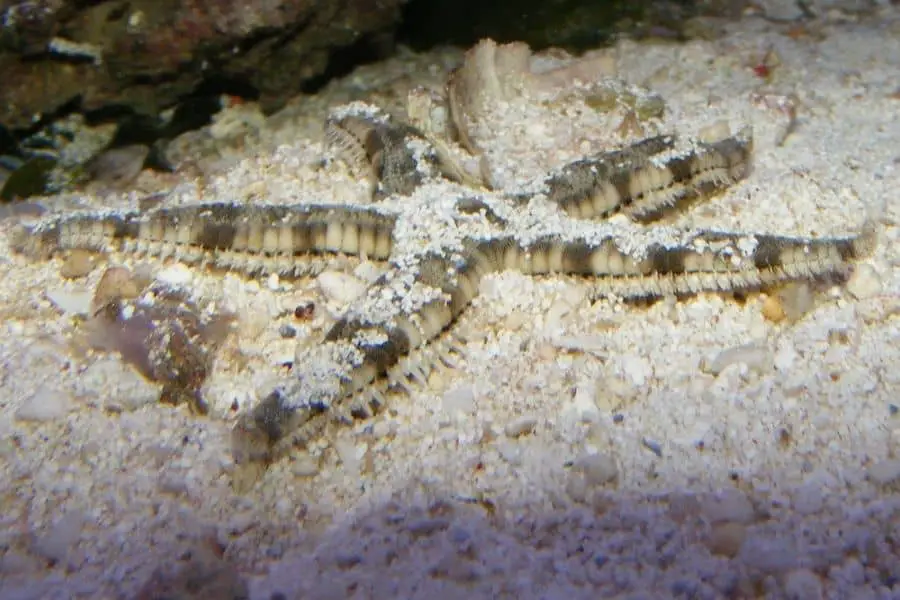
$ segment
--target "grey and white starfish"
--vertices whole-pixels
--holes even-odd
[[[451,81],[448,109],[458,140],[481,161],[474,169],[432,131],[391,118],[372,106],[356,103],[334,111],[326,125],[326,136],[352,165],[369,173],[373,202],[356,205],[324,202],[289,205],[213,203],[120,213],[75,213],[46,220],[32,228],[22,244],[35,253],[80,248],[137,254],[243,272],[301,277],[311,273],[311,257],[336,254],[386,263],[385,273],[358,298],[318,344],[298,351],[292,374],[243,416],[234,432],[238,460],[269,460],[283,448],[323,427],[334,416],[345,419],[366,417],[384,406],[387,388],[422,378],[457,346],[452,326],[476,295],[483,277],[509,268],[533,276],[564,275],[590,280],[593,298],[645,298],[758,288],[794,281],[845,275],[851,263],[871,251],[871,232],[840,238],[813,239],[754,233],[678,229],[657,223],[692,200],[707,198],[747,176],[753,145],[747,130],[712,141],[679,140],[669,135],[652,136],[614,150],[596,152],[561,164],[518,185],[496,166],[479,106],[495,101],[471,80],[499,81],[495,95],[535,88],[560,76],[555,72],[510,80],[509,73],[487,69],[475,59],[476,77],[464,67]]]

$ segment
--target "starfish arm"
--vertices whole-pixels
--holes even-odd
[[[415,354],[421,352],[453,323],[475,296],[482,276],[499,268],[503,244],[500,240],[471,245],[454,259],[432,254],[417,258],[409,264],[397,265],[370,288],[327,333],[322,344],[302,351],[295,360],[299,374],[272,392],[235,427],[235,457],[261,455],[245,449],[259,446],[259,440],[264,440],[266,448],[273,448],[287,436],[293,436],[317,415],[328,412],[335,416],[347,414],[351,417],[369,417],[383,402],[379,382],[404,387],[409,378],[424,379],[422,361],[415,360]]]
[[[859,235],[850,237],[818,238],[789,237],[760,234],[742,234],[702,231],[691,233],[678,245],[653,244],[643,252],[628,253],[620,249],[613,238],[591,242],[584,240],[562,241],[551,235],[526,245],[506,245],[504,266],[535,275],[555,273],[578,275],[596,280],[594,297],[611,295],[627,298],[656,297],[766,287],[792,281],[846,276],[853,262],[870,255],[874,242],[874,231],[868,226]]]
[[[391,252],[394,217],[372,208],[357,208],[321,205],[248,205],[211,203],[152,210],[148,212],[93,212],[75,213],[46,221],[20,232],[16,245],[20,251],[33,255],[48,255],[61,250],[79,248],[110,252],[122,252],[165,259],[170,257],[186,263],[202,263],[252,274],[272,272],[293,276],[305,274],[302,256],[339,253],[385,260]]]
[[[660,154],[674,147],[674,139],[670,136],[661,136],[645,139],[623,150],[600,154],[570,163],[546,178],[547,198],[572,217],[599,220],[621,212],[636,220],[647,221],[655,220],[680,203],[720,191],[747,175],[749,169],[752,141],[747,131],[735,136],[710,143],[694,141],[685,152]]]

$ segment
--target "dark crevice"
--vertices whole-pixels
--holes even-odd
[[[82,96],[78,95],[71,98],[52,111],[45,112],[27,128],[13,129],[11,132],[14,137],[21,140],[37,133],[52,123],[80,110],[82,103]]]
[[[516,2],[500,0],[410,0],[404,9],[396,40],[420,52],[442,45],[451,45],[467,48],[484,38],[491,38],[498,42],[524,41],[536,50],[554,46],[577,52],[610,43],[623,31],[638,37],[653,27],[665,27],[667,22],[683,20],[694,13],[698,3],[692,0],[522,0]]]
[[[88,126],[93,127],[106,123],[115,122],[135,114],[134,108],[124,104],[107,104],[98,108],[84,111],[85,122]]]
[[[366,64],[370,64],[387,58],[394,52],[395,48],[392,37],[384,35],[369,35],[361,38],[351,45],[337,50],[331,53],[327,66],[323,73],[304,82],[300,89],[302,93],[309,94],[316,93],[333,80],[348,75],[357,67]]]
[[[226,75],[214,74],[204,78],[185,98],[208,97],[213,96],[217,97],[223,94],[253,101],[258,100],[260,96],[259,90],[245,78]]]

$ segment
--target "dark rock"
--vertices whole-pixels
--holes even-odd
[[[56,158],[37,155],[25,162],[9,175],[0,189],[0,201],[7,202],[43,194],[47,192],[49,176],[56,164]]]
[[[0,122],[15,130],[28,129],[40,115],[51,112],[75,98],[87,112],[111,105],[129,107],[134,113],[154,115],[189,95],[210,78],[233,80],[258,91],[261,103],[268,110],[276,109],[307,82],[324,74],[335,51],[364,42],[367,38],[392,29],[400,14],[401,0],[279,0],[259,2],[248,0],[141,0],[129,2],[114,0],[86,2],[78,0],[0,0],[0,70],[5,76],[0,92]]]

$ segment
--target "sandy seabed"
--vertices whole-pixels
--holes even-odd
[[[321,315],[298,328],[298,339],[320,335],[325,317],[340,308],[315,280],[289,282],[162,266],[158,277],[189,286],[198,299],[221,303],[239,318],[204,389],[213,407],[208,418],[153,402],[156,390],[116,357],[87,350],[78,341],[78,306],[88,300],[104,269],[73,280],[61,277],[62,257],[38,263],[9,252],[13,218],[0,223],[0,598],[16,598],[725,598],[900,598],[900,458],[895,457],[900,423],[900,327],[900,252],[897,248],[900,174],[900,12],[888,6],[877,20],[838,20],[802,27],[745,19],[716,40],[678,44],[621,42],[607,52],[623,79],[650,87],[666,99],[666,128],[687,135],[718,121],[754,127],[755,153],[753,174],[726,193],[676,218],[678,226],[810,236],[853,234],[869,218],[878,223],[878,245],[844,285],[810,285],[812,305],[799,319],[771,319],[775,295],[708,295],[644,306],[586,302],[585,283],[566,278],[533,279],[512,272],[491,276],[460,324],[468,333],[465,361],[392,398],[389,412],[275,464],[252,490],[238,494],[231,489],[230,433],[236,413],[269,388],[298,341],[279,335],[297,303],[312,299]],[[233,107],[190,143],[253,131],[255,138],[206,160],[197,179],[142,174],[136,186],[172,186],[171,203],[257,197],[276,202],[360,192],[352,178],[313,169],[322,152],[320,126],[325,107],[362,96],[390,104],[413,83],[438,83],[461,54],[451,50],[420,56],[409,54],[361,70],[264,121],[247,105]],[[141,193],[47,198],[52,209],[133,207]],[[778,57],[767,81],[752,69],[768,54]],[[789,131],[781,100],[796,106],[796,121]],[[129,256],[108,260],[134,266]]]

